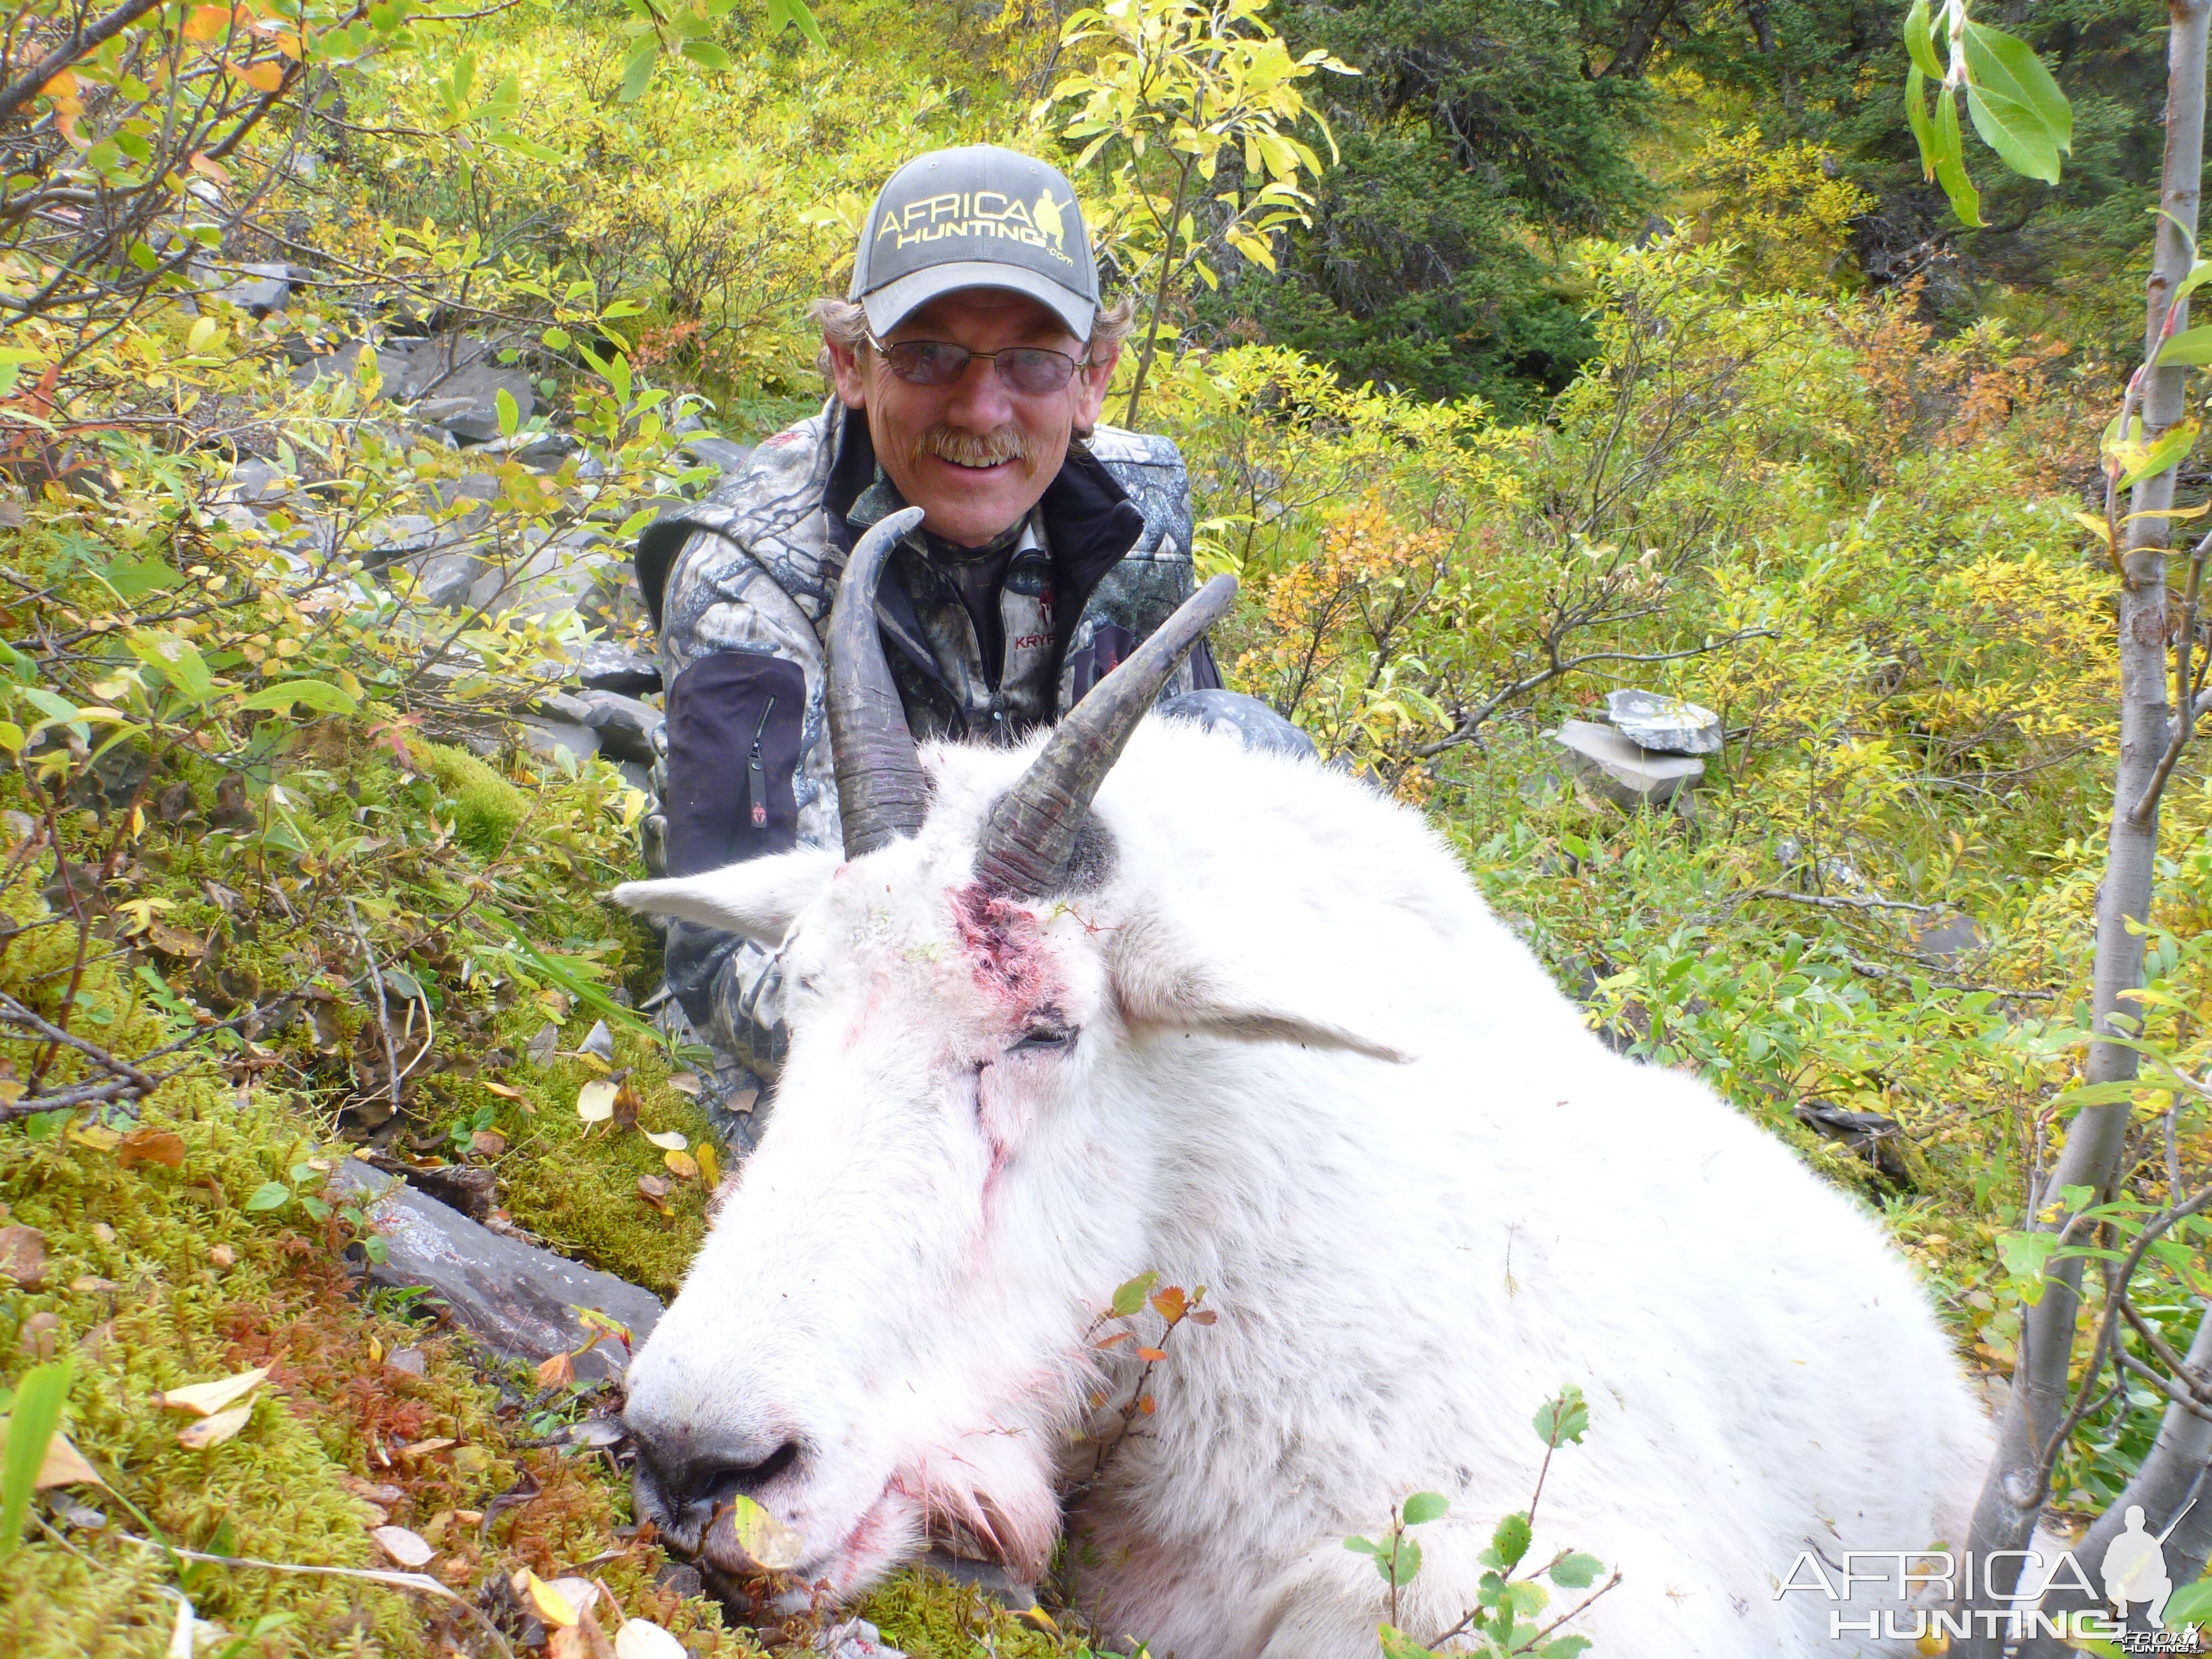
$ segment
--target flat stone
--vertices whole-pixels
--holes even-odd
[[[602,751],[621,761],[633,762],[649,766],[657,757],[653,735],[664,724],[661,712],[635,698],[608,691],[590,690],[581,699],[589,711],[584,722],[599,734]]]
[[[585,699],[556,690],[543,690],[532,693],[526,707],[529,712],[544,715],[552,720],[589,727],[594,726],[592,704]]]
[[[576,678],[588,690],[612,692],[632,697],[663,690],[662,674],[658,664],[617,645],[600,641],[586,647]]]
[[[516,722],[520,741],[526,750],[550,758],[564,750],[580,762],[599,753],[598,736],[589,727],[563,721],[524,719]]]
[[[1614,726],[1643,749],[1668,754],[1701,755],[1718,752],[1723,747],[1723,732],[1720,715],[1698,705],[1662,694],[1639,690],[1618,690],[1607,695],[1607,717]]]
[[[647,1337],[663,1310],[653,1293],[541,1249],[502,1237],[402,1182],[348,1158],[334,1172],[328,1185],[332,1194],[371,1195],[367,1215],[386,1239],[386,1261],[369,1265],[371,1282],[390,1286],[427,1285],[452,1309],[455,1321],[505,1357],[534,1364],[583,1347],[592,1334],[577,1316],[577,1309],[592,1310],[618,1322],[629,1330],[632,1351]],[[627,1361],[619,1343],[601,1342],[574,1362],[580,1378],[619,1377]]]
[[[1586,721],[1567,720],[1551,736],[1565,749],[1567,760],[1583,784],[1601,797],[1626,808],[1668,803],[1681,788],[1692,787],[1705,769],[1704,762],[1694,757],[1649,752],[1612,727]]]
[[[482,559],[468,552],[435,553],[402,562],[402,567],[410,571],[416,580],[416,598],[441,608],[460,608],[487,568]]]
[[[217,283],[230,277],[228,284],[213,289],[211,297],[245,309],[258,318],[284,308],[292,287],[290,267],[283,264],[247,263],[215,273]]]
[[[289,380],[294,386],[305,387],[321,379],[357,380],[360,355],[369,348],[367,341],[351,341],[331,352],[314,356],[292,372]],[[378,396],[404,399],[409,391],[410,360],[404,352],[378,347],[374,355],[381,383]]]

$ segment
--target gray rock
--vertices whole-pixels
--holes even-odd
[[[1912,932],[1912,948],[1917,955],[1945,962],[1961,954],[1984,948],[1988,941],[1973,917],[1960,913],[1941,918],[1925,920]]]
[[[440,521],[428,515],[416,514],[395,514],[362,525],[356,547],[363,563],[373,568],[422,554],[443,550]]]
[[[246,310],[258,318],[284,308],[292,288],[292,269],[284,264],[247,264],[228,267],[215,275],[218,283],[228,276],[228,284],[215,288],[211,297]]]
[[[575,1315],[578,1308],[601,1312],[629,1329],[632,1350],[649,1334],[663,1309],[650,1292],[552,1253],[497,1234],[409,1186],[349,1159],[342,1162],[327,1185],[334,1195],[368,1195],[367,1215],[386,1240],[386,1261],[369,1267],[371,1282],[391,1286],[427,1285],[450,1306],[456,1321],[502,1355],[534,1364],[582,1347],[593,1334]],[[619,1377],[627,1362],[620,1344],[602,1341],[574,1360],[579,1377]]]
[[[585,726],[593,726],[594,707],[585,699],[552,690],[543,690],[532,692],[525,706],[529,712],[544,715],[553,720]]]
[[[726,477],[742,473],[749,465],[754,447],[737,444],[726,439],[707,434],[689,436],[678,447],[679,453],[690,459],[693,464],[714,467]]]
[[[290,376],[292,385],[305,387],[321,379],[356,380],[361,353],[370,349],[367,341],[352,341],[331,352],[318,356],[293,371]],[[404,401],[410,394],[410,359],[404,351],[380,347],[375,349],[375,358],[382,384],[379,395]]]
[[[663,690],[662,673],[657,664],[618,645],[599,641],[586,647],[576,678],[588,690],[613,692],[631,697]]]
[[[627,784],[650,798],[654,793],[649,769],[635,762],[623,761],[617,763],[617,769]]]
[[[1625,735],[1644,749],[1666,754],[1701,755],[1718,752],[1724,746],[1721,717],[1709,709],[1673,696],[1639,690],[1619,690],[1607,694],[1607,719]]]
[[[598,736],[587,726],[562,721],[526,719],[516,721],[519,739],[524,750],[551,759],[564,750],[580,762],[590,758],[599,752]]]
[[[434,553],[402,562],[401,567],[410,571],[418,584],[416,592],[418,599],[439,608],[460,609],[487,568],[482,559],[469,552]]]
[[[662,713],[637,699],[607,691],[591,690],[581,700],[590,711],[584,722],[599,734],[602,751],[619,760],[650,765],[655,757],[652,734],[663,722]]]
[[[503,455],[536,470],[556,470],[567,458],[582,453],[583,447],[578,440],[566,433],[547,430],[533,432],[519,432],[512,437],[495,436],[482,447],[486,453]]]
[[[1648,752],[1612,727],[1585,721],[1568,720],[1552,736],[1565,749],[1567,760],[1584,786],[1601,797],[1625,807],[1655,805],[1671,800],[1679,789],[1692,787],[1705,769],[1702,759]]]
[[[501,437],[495,398],[502,388],[514,399],[520,419],[528,419],[537,405],[533,380],[523,368],[500,367],[488,342],[465,340],[453,349],[455,362],[448,365],[445,343],[434,342],[412,354],[412,369],[422,398],[410,411],[418,418],[434,423],[465,442],[481,444]]]
[[[884,1644],[879,1630],[864,1620],[854,1617],[817,1633],[812,1640],[812,1650],[831,1659],[906,1659],[903,1652]]]
[[[234,466],[222,494],[228,500],[246,503],[273,503],[286,498],[297,488],[298,480],[266,459],[248,455]]]

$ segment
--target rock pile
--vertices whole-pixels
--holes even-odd
[[[1553,734],[1582,787],[1596,797],[1629,809],[1674,803],[1686,817],[1691,792],[1705,771],[1703,755],[1718,753],[1724,738],[1719,716],[1702,707],[1657,693],[1632,689],[1613,691],[1607,697],[1607,724],[1568,720]]]

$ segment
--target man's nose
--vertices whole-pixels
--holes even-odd
[[[946,417],[951,423],[979,431],[988,431],[1010,423],[1014,413],[1012,395],[997,372],[995,359],[972,357],[960,380],[954,384],[945,406]]]

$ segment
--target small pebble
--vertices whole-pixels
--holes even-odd
[[[420,1378],[425,1376],[426,1369],[425,1357],[422,1349],[410,1347],[395,1351],[386,1357],[386,1364],[392,1369]]]

